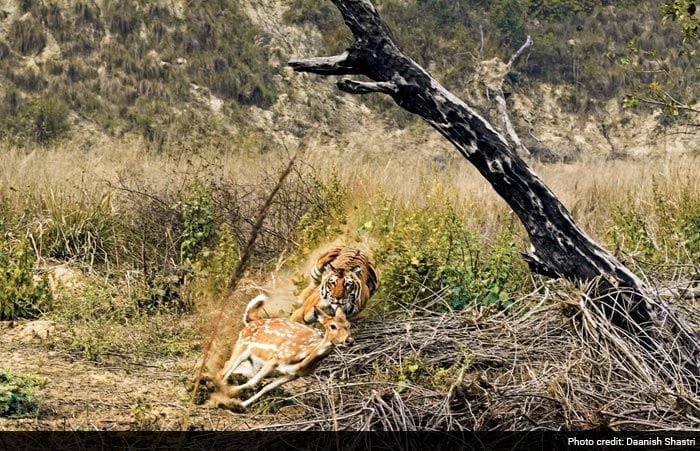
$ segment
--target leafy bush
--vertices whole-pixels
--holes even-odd
[[[188,260],[194,261],[205,245],[212,242],[215,238],[216,228],[214,222],[214,210],[210,193],[198,185],[195,185],[189,194],[174,207],[180,212],[180,218],[183,225],[183,230],[180,242],[180,261],[184,262]]]
[[[64,136],[69,129],[68,117],[68,110],[65,104],[59,99],[53,96],[22,99],[18,91],[11,88],[5,92],[5,101],[0,107],[0,137],[6,137],[19,144],[29,141],[41,144],[46,144]]]
[[[60,137],[67,131],[69,127],[67,119],[68,113],[68,109],[64,103],[52,97],[39,99],[32,105],[31,126],[33,140],[41,144],[45,144],[55,139]]]
[[[687,216],[683,222],[681,231],[682,230],[684,238],[684,244],[689,254],[691,261],[700,262],[700,207]]]
[[[46,279],[42,277],[35,277],[34,267],[35,258],[28,240],[15,237],[10,233],[4,232],[0,229],[0,259],[0,320],[27,319],[35,318],[43,314],[49,307],[51,303],[51,296]]]
[[[382,285],[380,298],[386,310],[400,306],[415,306],[437,311],[449,309],[463,309],[475,305],[502,310],[511,303],[512,295],[527,284],[527,271],[514,245],[512,233],[505,228],[497,240],[487,250],[476,234],[467,231],[451,205],[438,194],[438,200],[433,200],[425,207],[411,208],[401,213],[395,223],[385,227],[386,231],[379,238],[379,246],[375,251],[377,262],[382,271]]]
[[[490,14],[490,18],[495,27],[503,34],[507,41],[515,43],[523,42],[525,37],[525,31],[524,26],[529,0],[498,0],[491,5]]]
[[[217,233],[218,237],[218,242],[215,248],[211,250],[206,248],[202,251],[200,259],[194,263],[194,271],[196,282],[191,291],[196,296],[212,296],[217,297],[224,293],[227,289],[229,280],[240,258],[237,244],[230,230],[227,226],[222,225]]]
[[[697,263],[700,259],[700,206],[692,193],[683,191],[677,200],[670,199],[668,193],[662,191],[661,184],[654,180],[652,186],[652,201],[645,205],[619,205],[612,211],[612,224],[608,231],[608,238],[615,253],[621,253],[635,259],[645,268],[663,268],[665,264],[671,264],[671,270],[679,263]]]
[[[19,376],[4,370],[0,370],[0,417],[16,417],[35,414],[38,407],[38,403],[36,397],[36,388],[38,383],[35,378],[24,376]]]
[[[147,297],[150,289],[142,280],[129,277],[122,280],[107,281],[103,276],[87,277],[86,283],[60,298],[50,315],[65,325],[66,333],[56,334],[50,337],[50,345],[56,348],[77,351],[82,358],[98,362],[105,360],[110,354],[115,352],[135,358],[142,358],[146,355],[181,355],[191,350],[192,338],[198,332],[193,328],[181,328],[175,321],[177,313],[171,312],[169,308],[143,308],[138,304]]]
[[[310,191],[315,197],[314,202],[301,218],[296,226],[297,233],[296,240],[303,255],[307,254],[324,239],[331,241],[340,231],[340,226],[346,223],[347,219],[345,210],[350,191],[343,183],[335,171],[325,182],[312,176]]]

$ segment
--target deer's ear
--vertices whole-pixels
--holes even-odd
[[[337,269],[331,264],[333,263],[326,263],[328,264],[324,265],[323,270],[324,272],[329,271],[334,271]]]
[[[359,277],[361,276],[362,270],[361,266],[357,266],[353,268],[352,271]]]

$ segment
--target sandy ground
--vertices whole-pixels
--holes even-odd
[[[272,418],[266,415],[239,414],[223,409],[210,409],[190,404],[190,382],[199,356],[184,358],[150,357],[147,362],[139,362],[124,356],[110,356],[108,362],[98,365],[78,358],[69,353],[50,350],[46,340],[46,334],[57,333],[53,324],[47,321],[30,321],[26,322],[0,322],[0,368],[22,375],[33,375],[42,382],[38,392],[40,403],[38,415],[24,418],[0,418],[0,430],[81,430],[206,429],[247,429],[269,423]]]

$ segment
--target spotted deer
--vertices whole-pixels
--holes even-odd
[[[283,318],[255,319],[254,313],[268,298],[261,294],[249,303],[243,317],[245,327],[240,333],[229,360],[217,376],[217,384],[219,391],[232,401],[244,408],[248,406],[273,389],[297,378],[311,374],[335,346],[352,345],[354,341],[350,335],[350,326],[341,307],[337,309],[334,316],[328,316],[323,319],[325,333],[306,325]],[[266,385],[255,394],[243,402],[234,397],[243,390],[255,387],[262,379],[275,374],[279,376]],[[229,386],[227,380],[233,373],[240,374],[249,380],[245,383],[235,386]]]

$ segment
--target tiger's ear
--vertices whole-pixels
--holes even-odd
[[[324,264],[323,270],[324,272],[329,271],[335,271],[336,269],[330,262],[325,265]]]
[[[352,269],[352,271],[359,277],[360,277],[362,272],[361,266],[357,266]]]

